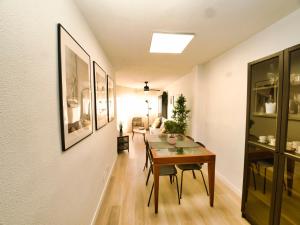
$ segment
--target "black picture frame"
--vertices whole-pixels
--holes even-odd
[[[106,72],[96,63],[98,62],[93,61],[93,68],[94,88],[94,107],[95,117],[94,115],[95,120],[96,130],[98,130],[105,126],[108,122],[108,105],[107,101],[108,97],[107,86],[107,79]]]
[[[107,99],[108,111],[108,120],[109,122],[113,121],[115,116],[114,103],[114,83],[112,78],[108,75],[107,76],[107,93],[108,101]]]
[[[91,73],[90,56],[83,48],[60,23],[57,25],[58,37],[58,59],[59,81],[60,107],[61,135],[62,149],[64,152],[93,133],[92,106],[91,83]]]

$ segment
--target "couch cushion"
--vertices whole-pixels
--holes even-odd
[[[164,122],[168,120],[167,119],[163,117],[161,119],[161,124],[160,128],[163,129],[164,127]]]
[[[159,117],[155,119],[151,126],[154,128],[160,128],[161,124],[161,117],[160,119]]]

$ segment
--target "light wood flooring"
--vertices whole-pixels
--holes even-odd
[[[227,187],[216,177],[215,198],[215,203],[213,208],[209,206],[209,199],[206,193],[200,172],[196,171],[197,180],[193,179],[191,172],[184,172],[183,193],[180,206],[178,203],[175,183],[170,184],[169,177],[160,177],[159,204],[159,210],[158,214],[154,214],[154,196],[152,196],[150,207],[146,206],[153,181],[153,177],[151,174],[148,186],[145,185],[147,170],[143,171],[145,160],[145,146],[141,135],[135,135],[134,140],[130,142],[130,152],[125,151],[119,154],[111,177],[96,221],[96,225],[175,225],[192,225],[197,224],[214,225],[224,225],[249,224],[246,220],[241,217],[240,204],[241,206],[240,198]],[[205,168],[203,170],[207,183],[207,172]],[[178,178],[180,183],[180,176],[181,172],[178,168]]]

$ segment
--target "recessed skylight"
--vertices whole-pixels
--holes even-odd
[[[182,53],[183,51],[189,43],[193,38],[195,34],[181,34],[161,33],[153,33],[152,38],[152,40],[150,48],[150,53]]]

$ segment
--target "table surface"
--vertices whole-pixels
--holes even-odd
[[[202,146],[198,146],[196,147],[184,147],[177,149],[179,148],[168,148],[154,149],[152,150],[153,158],[172,157],[186,157],[199,156],[210,155],[214,155],[214,154],[205,148],[201,147]]]

